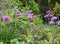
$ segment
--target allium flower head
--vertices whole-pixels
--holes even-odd
[[[50,19],[53,21],[57,20],[57,17],[54,16]]]
[[[44,18],[48,18],[49,16],[50,15],[45,15]]]
[[[57,21],[57,25],[60,26],[60,21]]]
[[[9,21],[10,20],[10,16],[3,16],[3,21]]]
[[[20,16],[21,15],[17,13],[16,16]]]
[[[53,25],[54,23],[54,21],[50,21],[49,24]]]
[[[28,11],[25,13],[26,15],[30,14]]]
[[[28,15],[28,19],[32,19],[34,17],[32,15],[34,14],[28,14],[27,17]]]
[[[14,8],[15,12],[18,8],[16,5]]]
[[[28,11],[26,12],[28,13],[32,13],[32,10]]]
[[[49,10],[45,13],[48,14],[52,12]]]
[[[32,22],[29,24],[32,26],[34,26],[34,23]]]

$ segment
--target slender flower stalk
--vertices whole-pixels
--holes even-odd
[[[10,16],[10,0],[7,1],[8,5],[8,13]]]

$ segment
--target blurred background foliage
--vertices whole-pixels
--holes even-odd
[[[47,10],[51,10],[53,14],[59,17],[60,20],[60,14],[59,9],[60,11],[59,7],[60,9],[60,1],[58,0],[11,0],[11,7],[14,7],[15,5],[19,7],[20,11],[21,9],[30,10],[34,10],[32,11],[36,14],[40,14],[38,13],[42,14],[43,17],[44,15],[45,15]],[[44,19],[45,18],[43,18],[43,19]]]
[[[11,1],[3,0],[6,2],[1,4],[3,4],[7,7],[5,8],[9,8],[9,4],[10,6],[10,7],[12,10],[14,6],[18,6],[20,11],[22,9],[29,10],[33,10],[34,13],[37,14],[41,13],[43,17],[45,15],[47,10],[51,10],[54,14],[55,15],[59,17],[60,17],[60,11],[59,13],[60,8],[59,10],[60,6],[60,1],[58,0],[9,0]],[[4,8],[6,7],[1,7]]]

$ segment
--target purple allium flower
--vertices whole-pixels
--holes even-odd
[[[50,15],[45,15],[44,18],[48,18],[49,16]]]
[[[3,16],[3,21],[9,21],[10,20],[10,16]]]
[[[53,25],[54,23],[54,21],[50,21],[49,24]]]
[[[34,26],[34,23],[32,22],[29,24],[32,26]]]
[[[45,15],[49,15],[50,17],[51,13],[49,13]]]
[[[20,13],[18,12],[16,12],[16,16],[20,16]]]
[[[26,14],[31,14],[32,12],[32,10],[28,11],[27,10]]]
[[[45,13],[48,14],[52,12],[49,10]]]
[[[49,9],[46,13],[45,17],[44,15],[45,18],[52,17],[54,15],[51,15],[51,11]]]
[[[53,16],[51,19],[52,21],[57,20],[57,17]]]
[[[32,16],[28,16],[28,19],[32,19]]]
[[[16,16],[20,16],[21,15],[17,13]]]
[[[60,21],[57,21],[57,25],[60,26]]]
[[[16,5],[14,8],[15,12],[18,8]]]
[[[26,15],[30,14],[28,11],[25,13]]]
[[[32,19],[33,18],[32,14],[28,14],[27,17],[28,15],[28,19]]]

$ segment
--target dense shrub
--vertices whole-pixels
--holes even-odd
[[[58,17],[60,20],[59,16],[60,18],[60,3],[59,5],[56,1],[55,7],[53,8],[52,13]]]

